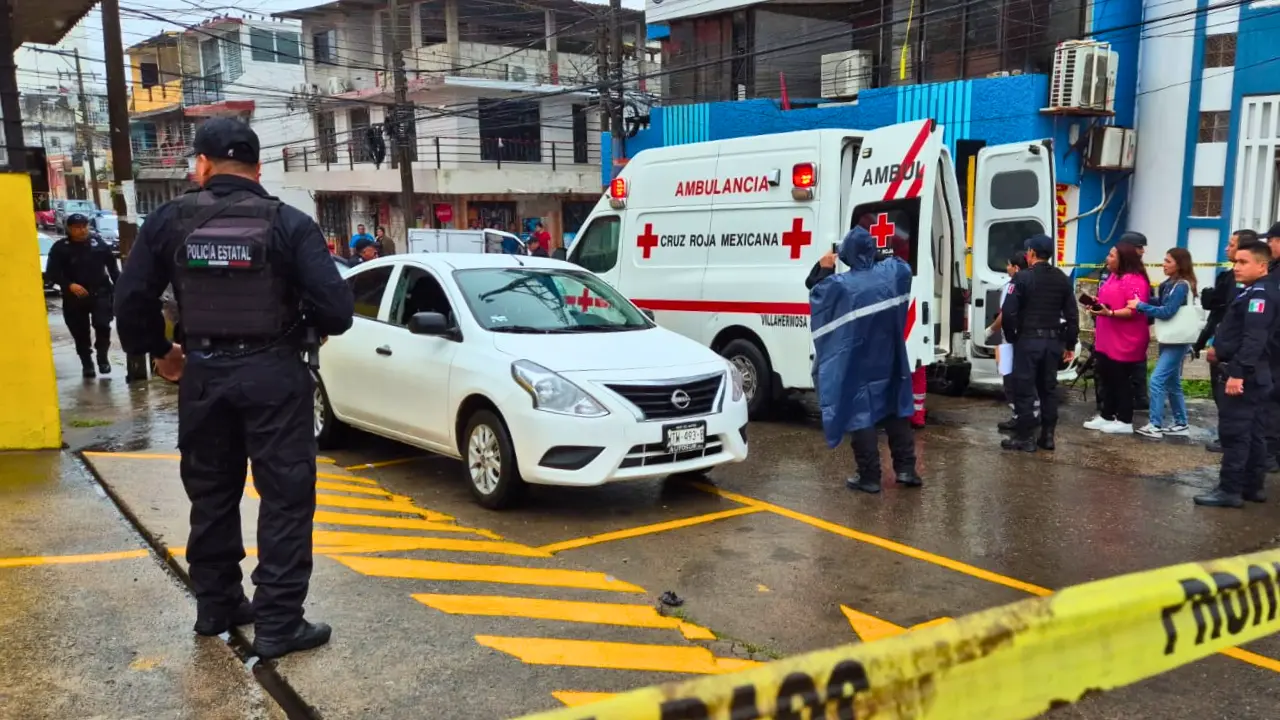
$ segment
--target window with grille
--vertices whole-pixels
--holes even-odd
[[[1193,189],[1192,217],[1220,217],[1222,213],[1223,191],[1222,186],[1198,186]]]
[[[1234,67],[1236,58],[1237,35],[1233,33],[1225,34],[1210,35],[1206,39],[1204,67]]]
[[[1199,117],[1198,142],[1206,143],[1229,142],[1229,127],[1230,113],[1226,111],[1213,111],[1209,112],[1200,112]]]

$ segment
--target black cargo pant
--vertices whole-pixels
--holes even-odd
[[[1030,437],[1038,425],[1046,432],[1053,432],[1058,421],[1057,377],[1064,351],[1062,341],[1056,332],[1050,334],[1038,331],[1031,331],[1018,338],[1015,344],[1013,376],[1015,414],[1018,424],[1019,437]],[[1039,416],[1038,421],[1035,413],[1037,399],[1039,403]]]
[[[1267,467],[1264,419],[1266,414],[1266,405],[1269,401],[1270,383],[1265,380],[1261,383],[1249,378],[1245,383],[1244,393],[1240,395],[1224,395],[1219,412],[1219,436],[1223,450],[1219,488],[1223,491],[1235,495],[1248,494],[1262,490]],[[1221,380],[1225,384],[1225,376]]]
[[[1274,390],[1263,399],[1262,421],[1264,429],[1263,435],[1266,445],[1265,452],[1270,456],[1280,458],[1280,400],[1276,399]],[[1275,378],[1280,377],[1280,365],[1272,365],[1270,371],[1273,382]]]
[[[74,340],[77,354],[82,358],[90,358],[95,348],[100,356],[105,356],[111,346],[111,323],[113,319],[112,298],[110,291],[102,291],[83,298],[76,297],[68,292],[64,297],[63,308],[64,321]],[[91,343],[90,327],[94,336]]]
[[[312,568],[312,539],[316,485],[316,444],[313,428],[313,380],[297,349],[279,348],[240,358],[209,356],[197,352],[189,355],[179,390],[179,441],[182,481],[191,503],[190,532],[186,555],[200,615],[224,615],[244,600],[240,562],[245,556],[239,505],[246,486],[247,463],[252,463],[253,488],[260,497],[257,530],[258,564],[251,577],[257,589],[253,601],[257,637],[275,638],[291,633],[301,620]]]
[[[896,474],[915,472],[916,460],[913,431],[910,417],[888,417],[881,421],[880,426],[886,430],[894,470]],[[880,484],[882,472],[878,439],[878,428],[874,426],[852,431],[852,448],[859,478]]]

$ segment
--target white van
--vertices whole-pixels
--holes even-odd
[[[968,386],[974,361],[999,384],[993,348],[979,334],[995,317],[1007,259],[1031,234],[1055,234],[1054,156],[1049,140],[983,148],[979,154],[973,196],[972,280],[965,267],[968,247],[957,176],[940,126],[928,119],[874,130],[810,130],[645,150],[630,160],[591,213],[567,259],[604,277],[664,326],[705,344],[732,361],[742,371],[753,415],[790,390],[813,390],[807,275],[814,264],[861,218],[886,251],[894,234],[908,240],[914,277],[907,324],[908,351],[914,367],[934,366],[956,392]]]
[[[516,248],[516,254],[528,255],[524,241],[514,234],[498,230],[488,229],[484,230],[415,228],[408,231],[408,253],[428,252],[473,253],[503,253],[504,242],[510,248]]]

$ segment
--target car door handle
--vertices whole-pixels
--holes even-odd
[[[376,348],[376,352],[381,355],[387,356],[391,356],[393,354],[391,349],[388,345],[384,345]]]

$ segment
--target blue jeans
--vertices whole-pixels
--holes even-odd
[[[1159,355],[1149,383],[1150,401],[1149,417],[1151,425],[1162,428],[1167,427],[1164,421],[1164,413],[1166,396],[1172,412],[1172,425],[1186,426],[1187,422],[1187,409],[1182,387],[1182,372],[1183,362],[1190,349],[1189,345],[1163,345],[1159,345]]]

